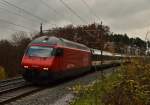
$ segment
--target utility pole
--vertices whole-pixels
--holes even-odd
[[[146,45],[146,55],[148,55],[149,49],[148,42],[148,38],[147,37],[149,33],[149,32],[148,30],[145,37]]]
[[[104,43],[104,35],[105,31],[104,33],[105,29],[104,31],[102,24],[102,20],[101,22],[100,26],[100,30],[99,27],[95,27],[95,29],[89,30],[85,30],[85,31],[90,37],[95,39],[95,43],[94,41],[93,44],[97,44],[100,46],[98,47],[96,48],[99,49],[100,49],[101,54],[100,58],[101,56],[100,61],[101,59],[101,67],[103,63],[103,57]],[[94,84],[96,84],[95,99],[95,105],[98,105],[98,92],[97,94],[98,90],[98,75],[96,75],[96,83]],[[103,70],[99,71],[101,72],[101,79],[103,83],[104,78],[104,74]],[[98,68],[96,64],[95,67],[95,71],[97,74],[98,70],[96,70],[100,68],[99,67]],[[95,38],[92,33],[89,32],[95,32],[96,36]],[[96,58],[98,61],[98,56]],[[103,86],[100,88],[103,89]]]
[[[103,51],[104,43],[102,42],[103,40],[103,35],[101,33],[100,37],[101,35],[100,39],[101,43],[100,47],[101,53],[101,66],[103,62],[103,59],[102,54],[103,56]],[[102,26],[102,20],[101,22],[101,28]],[[98,31],[98,33],[99,33],[99,32]]]
[[[40,34],[42,37],[43,33],[43,27],[41,22],[40,29]]]

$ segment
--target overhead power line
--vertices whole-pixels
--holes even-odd
[[[19,32],[27,32],[29,31],[25,31],[16,29],[11,28],[7,28],[7,30]]]
[[[14,12],[5,8],[5,7],[0,5],[0,9],[1,9],[7,12],[20,17],[24,19],[25,20],[35,21],[36,20],[26,17],[26,18],[22,15],[16,12]]]
[[[57,11],[46,3],[46,2],[42,0],[38,0],[42,3],[44,4],[42,5],[44,5],[48,8],[55,13],[55,17],[57,15]],[[51,25],[57,26],[53,21],[54,24]],[[55,20],[55,18],[57,17],[53,18],[54,22]]]
[[[100,22],[100,19],[93,10],[85,0],[80,0],[84,3],[82,4],[85,4],[91,14],[95,16],[93,17],[96,17]]]
[[[0,19],[0,21],[5,23],[10,24],[15,26],[25,28],[23,29],[31,30],[31,28],[21,25],[17,24],[14,23],[3,19]],[[36,31],[35,28],[34,30]]]
[[[0,4],[3,4],[4,8],[6,6],[8,6],[6,7],[11,6],[7,4],[2,1],[0,1]]]
[[[52,11],[55,15],[57,18],[57,16],[62,17],[63,16],[64,18],[64,14],[62,14],[62,13],[57,11],[57,10],[52,7],[47,3],[43,0],[38,0],[41,1],[43,4],[44,5]],[[73,21],[71,20],[70,20],[71,22]]]
[[[84,18],[83,20],[82,17],[79,16],[81,15],[79,15],[67,4],[62,0],[58,0],[69,10],[70,10],[71,14],[72,13],[77,17],[83,22],[85,22]],[[93,37],[93,34],[90,33],[86,30],[82,30],[85,31],[89,36]],[[102,24],[102,23],[101,22],[101,24]],[[95,29],[95,31],[96,31],[96,30]]]
[[[41,2],[52,11],[53,11],[57,16],[58,12],[48,4],[43,0],[38,0]]]
[[[86,23],[86,21],[79,15],[66,3],[62,0],[59,0],[70,12],[80,19],[80,21],[83,21],[81,22]]]
[[[35,15],[32,13],[28,11],[27,11],[24,9],[16,5],[9,2],[5,0],[0,0],[4,2],[0,2],[1,3],[8,6],[9,5],[18,9],[31,16],[41,21],[41,22],[45,22],[44,23],[48,21],[44,19],[36,15]]]

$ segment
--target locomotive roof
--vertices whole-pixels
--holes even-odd
[[[58,38],[54,36],[43,36],[38,38],[37,38],[32,41],[31,44],[41,44],[56,45],[60,45],[72,48],[78,48],[76,49],[86,50],[90,51],[90,49],[86,46],[82,44],[77,43],[72,41],[67,40],[63,38]]]
[[[44,44],[53,45],[57,45],[59,42],[61,44],[58,38],[54,37],[41,36],[43,37],[39,37],[35,39],[30,43],[33,44]]]

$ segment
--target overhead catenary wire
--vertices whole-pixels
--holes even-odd
[[[5,23],[10,24],[15,26],[24,28],[25,29],[30,30],[32,29],[26,26],[20,25],[9,21],[2,19],[0,19],[0,21]],[[34,30],[36,31],[35,28]]]
[[[7,26],[7,30],[18,32],[28,32],[30,31],[18,30],[20,29],[8,28]]]
[[[48,8],[56,14],[54,15],[57,15],[57,11],[48,4],[43,0],[39,0],[42,4],[43,2],[43,6],[44,5]]]
[[[4,7],[8,7],[11,6],[7,4],[2,1],[0,1],[0,4],[4,6]]]
[[[17,16],[22,17],[22,19],[30,21],[28,20],[33,21],[35,21],[35,19],[30,18],[26,17],[26,18],[22,15],[14,11],[7,9],[6,10],[6,6],[10,6],[0,1],[0,9],[12,14]],[[15,25],[20,26],[23,28],[25,28],[27,29],[27,26],[23,26],[23,27],[21,25],[15,24],[6,20],[2,19],[0,20],[2,21],[8,23],[6,24],[11,24],[17,26]],[[9,30],[21,31],[23,30],[14,29],[10,29],[9,27]],[[28,30],[31,29],[29,30],[33,29],[34,31],[38,31],[32,27],[30,28],[28,28]],[[6,21],[7,21],[8,22],[6,22]],[[8,27],[7,26],[7,28],[8,28]],[[25,31],[24,30],[24,32],[25,32]]]
[[[80,19],[82,22],[85,22],[85,20],[81,18],[81,16],[76,13],[71,7],[62,0],[58,0],[69,10],[70,10],[70,12]],[[90,33],[86,30],[82,30],[84,31],[90,36],[93,38],[93,36],[91,35],[94,35]]]
[[[61,17],[63,16],[64,18],[64,14],[62,14],[62,13],[57,11],[57,10],[52,7],[47,3],[43,0],[38,0],[41,1],[43,4],[44,5],[52,11],[55,15],[56,18],[58,16]],[[73,22],[70,18],[71,23],[73,23]]]
[[[48,8],[55,13],[55,18],[53,18],[54,22],[57,14],[57,11],[46,3],[46,2],[42,0],[38,0],[42,3],[44,4],[42,5],[44,5]],[[51,24],[57,27],[57,25],[53,22],[55,24]]]
[[[5,5],[9,5],[18,9],[19,10],[20,10],[29,15],[41,21],[41,23],[46,23],[48,21],[44,19],[36,15],[35,15],[32,13],[16,5],[5,0],[0,0],[4,2],[0,2],[1,3]]]
[[[7,12],[20,17],[25,20],[30,21],[34,21],[36,20],[26,17],[26,18],[22,15],[18,13],[5,8],[5,7],[0,5],[0,9],[1,9]]]
[[[71,13],[77,17],[78,17],[78,18],[81,22],[86,23],[86,21],[79,15],[78,14],[78,13],[71,8],[67,3],[62,0],[59,0]]]
[[[93,16],[99,20],[100,20],[100,19],[93,10],[85,0],[80,0],[84,3],[82,4],[85,4],[89,11]]]
[[[36,15],[35,15],[32,13],[14,4],[9,2],[5,0],[0,1],[1,4],[5,5],[5,6],[8,6],[8,7],[10,6],[13,7],[23,12],[26,14],[32,17],[33,17],[39,21],[40,20],[40,22],[38,22],[39,24],[43,23],[43,24],[47,23],[47,20],[44,19]],[[16,13],[13,13],[19,16],[23,17],[22,15]],[[50,24],[56,26],[56,24]],[[2,1],[3,1],[3,2]],[[9,12],[10,12],[10,11]],[[27,20],[27,19],[26,19]],[[31,19],[30,19],[31,20]]]
[[[41,21],[42,22],[38,22],[41,23],[44,21],[45,22],[48,21],[44,19],[31,13],[30,11],[25,10],[25,9],[18,6],[12,3],[7,1],[8,0],[1,0],[0,3],[1,3],[6,6],[10,6],[14,8],[14,7],[20,11],[24,12],[25,14],[29,14],[28,15],[33,17]],[[69,5],[65,2],[63,0],[59,0],[69,11],[84,23],[86,23],[85,19],[80,16],[75,10],[70,7],[70,5]],[[50,5],[45,2],[44,0],[40,0],[38,1],[42,1],[45,6],[47,5],[47,7],[51,10],[57,15],[59,16],[60,15],[58,11],[50,6]],[[14,14],[18,16],[22,16],[23,19],[23,15],[22,15],[18,13],[13,12],[9,10],[6,10],[13,13],[11,14]],[[55,25],[56,27],[56,24],[52,24]],[[26,27],[25,25],[24,29]],[[26,19],[25,17],[24,19]]]

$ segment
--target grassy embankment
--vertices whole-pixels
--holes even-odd
[[[76,96],[76,98],[69,104],[72,105],[150,105],[150,98],[149,100],[150,94],[150,64],[147,63],[147,64],[142,60],[134,60],[131,64],[123,65],[111,75],[102,79],[96,79],[98,80],[94,83],[86,86],[79,84],[76,85],[72,88],[74,93]]]

